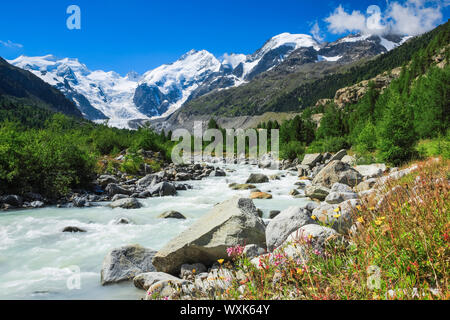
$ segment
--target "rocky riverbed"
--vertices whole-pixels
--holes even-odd
[[[383,196],[377,189],[388,177],[399,178],[415,168],[400,171],[378,164],[366,166],[354,166],[355,159],[343,150],[335,154],[306,155],[302,163],[283,161],[280,170],[270,169],[273,161],[268,156],[257,165],[212,163],[169,168],[131,182],[114,176],[102,176],[97,179],[98,185],[104,189],[105,195],[75,195],[70,205],[46,207],[34,210],[10,210],[0,215],[0,255],[5,263],[0,264],[0,294],[2,298],[75,299],[94,299],[103,298],[138,299],[156,294],[161,297],[173,297],[181,292],[186,299],[196,292],[209,292],[226,287],[232,277],[240,277],[233,270],[219,269],[217,261],[228,258],[227,249],[240,245],[247,254],[258,259],[291,241],[299,232],[316,238],[318,247],[330,236],[340,236],[357,231],[357,224],[352,218],[352,210],[359,205],[361,196],[378,196],[382,206]],[[80,289],[68,290],[67,280],[78,275],[81,281]],[[287,251],[296,258],[302,254],[292,248]],[[74,204],[80,196],[84,205]],[[182,289],[173,291],[174,285]],[[105,197],[93,200],[93,196]],[[330,224],[326,228],[318,224]]]

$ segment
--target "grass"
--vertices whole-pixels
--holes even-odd
[[[350,235],[345,235],[345,242],[330,241],[324,249],[319,251],[306,242],[298,243],[307,251],[308,261],[288,259],[281,251],[259,261],[260,267],[254,265],[243,255],[234,260],[234,267],[245,275],[245,279],[233,280],[233,286],[215,299],[244,299],[248,300],[291,299],[306,299],[310,300],[335,299],[351,300],[356,299],[370,300],[401,299],[450,299],[449,284],[450,240],[450,209],[448,176],[450,161],[441,158],[440,161],[429,161],[420,162],[418,171],[397,181],[389,181],[384,187],[383,194],[395,187],[395,192],[390,193],[378,206],[379,199],[374,198],[366,200],[355,212],[357,231]]]
[[[450,159],[450,130],[446,135],[446,136],[438,138],[418,141],[417,150],[422,157],[430,157],[441,156],[446,159]]]

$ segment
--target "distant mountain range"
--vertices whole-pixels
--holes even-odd
[[[6,60],[0,58],[0,96],[1,108],[13,108],[23,104],[35,108],[44,109],[55,112],[61,112],[67,115],[75,117],[82,118],[82,114],[75,105],[75,104],[66,98],[63,93],[31,73],[27,71],[9,64]]]
[[[51,55],[40,57],[30,57],[22,56],[8,62],[13,65],[29,71],[60,91],[76,105],[85,118],[99,121],[110,119],[111,124],[117,126],[126,126],[129,120],[169,116],[186,104],[213,92],[219,92],[228,88],[239,87],[263,77],[267,74],[271,75],[284,76],[298,71],[301,66],[324,62],[318,65],[326,71],[338,65],[343,65],[390,51],[406,41],[408,37],[394,36],[350,35],[331,43],[319,43],[309,35],[283,33],[268,40],[261,48],[251,55],[237,54],[226,54],[220,59],[205,50],[191,50],[172,64],[163,65],[142,75],[132,72],[123,77],[114,72],[92,71],[76,59],[67,58],[59,59]]]

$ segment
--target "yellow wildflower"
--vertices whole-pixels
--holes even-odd
[[[316,220],[317,218],[314,214],[313,216],[312,214],[311,219]]]
[[[216,261],[220,264],[223,264],[224,260],[225,259],[220,259]]]
[[[297,274],[302,275],[303,274],[303,270],[301,268],[297,268],[296,270]]]
[[[335,217],[334,218],[338,219],[339,218],[341,217],[341,214],[337,214],[333,216]]]
[[[340,210],[340,207],[336,207],[338,208],[334,209],[334,212],[340,212],[341,208]]]
[[[196,273],[196,269],[193,269],[192,272],[193,273],[195,274]]]
[[[356,208],[357,210],[361,210],[362,209],[360,205],[357,205]]]
[[[360,216],[357,220],[358,222],[363,223],[364,221],[365,220],[361,217]]]

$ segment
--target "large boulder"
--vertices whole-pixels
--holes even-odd
[[[156,253],[157,252],[150,249],[144,248],[138,245],[132,245],[114,249],[110,252],[107,255],[104,259],[101,272],[101,284],[104,285],[130,280],[140,274],[150,272],[156,271],[152,263],[153,258]]]
[[[359,165],[355,167],[355,171],[356,169],[363,177],[368,179],[382,176],[383,174],[387,169],[386,165],[384,164],[373,164],[369,165]]]
[[[283,245],[305,241],[310,241],[311,245],[318,250],[323,249],[327,242],[333,239],[342,239],[334,229],[327,227],[315,224],[306,225],[291,233]]]
[[[326,197],[325,202],[326,202],[330,204],[338,204],[343,202],[347,200],[356,199],[358,199],[358,194],[353,192],[332,192]]]
[[[166,273],[160,272],[148,272],[146,273],[142,273],[133,278],[133,282],[136,288],[140,289],[147,290],[154,284],[161,281],[165,281],[170,280],[174,281],[178,281],[182,280],[178,278]]]
[[[271,220],[266,229],[266,242],[268,250],[272,251],[283,243],[286,239],[293,231],[298,229],[305,225],[315,223],[313,219],[311,219],[311,214],[308,210],[293,206],[283,211],[272,220]]]
[[[117,194],[131,195],[132,193],[133,192],[122,187],[115,183],[111,183],[109,184],[108,184],[105,190],[111,197]]]
[[[302,165],[306,165],[310,167],[311,168],[315,166],[322,160],[322,155],[319,153],[315,153],[317,154],[306,154],[301,164]]]
[[[356,158],[354,156],[346,155],[340,160],[343,162],[351,166],[355,165],[356,163]]]
[[[143,179],[138,180],[136,184],[140,187],[146,188],[151,185],[160,182],[160,177],[156,174],[149,174],[142,178]]]
[[[341,160],[347,155],[347,151],[344,149],[339,151],[330,158],[330,162],[333,161],[337,160]]]
[[[148,189],[149,193],[153,196],[161,196],[159,197],[168,196],[172,196],[178,194],[174,185],[168,182],[162,182],[153,186]]]
[[[339,183],[335,183],[331,188],[331,192],[340,192],[338,193],[347,192],[353,192],[353,189],[349,186],[345,184]]]
[[[330,189],[321,186],[315,185],[308,185],[305,190],[305,194],[307,197],[321,201],[325,200],[325,199],[328,195],[330,193]]]
[[[172,240],[156,254],[153,263],[158,271],[165,272],[176,275],[179,274],[181,265],[188,263],[202,263],[206,265],[211,265],[219,259],[227,257],[226,249],[233,246],[245,244],[250,244],[265,245],[265,228],[263,220],[258,217],[257,210],[252,200],[238,197],[233,198],[217,205],[208,213],[195,222],[190,228]]]
[[[331,188],[336,182],[341,183],[348,185],[352,187],[356,186],[360,182],[361,182],[363,177],[359,172],[352,168],[347,164],[341,161],[336,160],[332,161],[321,170],[315,177],[312,182],[315,185],[319,185],[323,186],[327,188]]]
[[[175,280],[167,280],[159,281],[155,283],[148,289],[147,294],[145,300],[151,300],[154,296],[158,299],[180,299],[184,296],[192,294],[196,289],[194,285],[191,281],[180,279]]]
[[[323,203],[315,209],[314,209],[312,213],[321,223],[325,224],[334,229],[339,233],[346,234],[350,229],[353,223],[354,214],[356,206],[360,204],[360,201],[356,199],[352,199],[343,202],[339,204],[335,204]]]
[[[255,173],[251,174],[249,178],[247,179],[246,184],[256,184],[265,183],[269,182],[269,178],[265,175],[263,174],[253,174]]]
[[[1,196],[0,203],[4,203],[14,207],[18,207],[22,206],[23,202],[23,198],[17,195],[7,195],[2,197]]]
[[[361,183],[360,183],[355,187],[355,191],[360,192],[367,191],[373,188],[377,182],[377,180],[376,178],[373,178],[362,181]]]
[[[133,198],[125,198],[123,199],[117,200],[109,204],[108,206],[114,209],[116,208],[131,209],[137,209],[141,208],[142,205],[141,204],[137,199]]]
[[[101,175],[97,180],[98,184],[102,187],[104,188],[109,184],[113,183],[117,183],[118,182],[116,177],[111,175]]]

